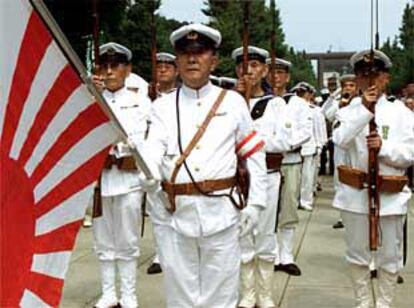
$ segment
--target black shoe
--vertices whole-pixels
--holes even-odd
[[[377,278],[378,274],[377,275],[377,270],[372,270],[371,269],[370,274],[371,279],[373,279]]]
[[[274,272],[280,271],[281,269],[281,265],[279,264],[276,265],[275,263],[274,268]]]
[[[339,229],[344,228],[344,225],[342,221],[337,221],[332,227],[335,229]]]
[[[404,282],[404,280],[402,276],[398,275],[397,282],[397,284],[403,284]]]
[[[282,271],[290,275],[295,276],[301,276],[301,271],[297,265],[293,263],[289,263],[291,264],[281,264],[280,267],[280,271]]]
[[[152,263],[148,268],[147,270],[147,274],[151,275],[154,274],[162,273],[162,269],[159,263]]]

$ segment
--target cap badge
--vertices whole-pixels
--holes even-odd
[[[107,54],[110,55],[115,55],[116,54],[116,50],[114,48],[110,47],[107,51]]]
[[[363,58],[364,62],[369,63],[371,60],[371,55],[369,54],[365,54]]]
[[[199,35],[197,32],[193,31],[189,33],[188,33],[186,37],[188,40],[192,40],[194,41],[198,39]]]

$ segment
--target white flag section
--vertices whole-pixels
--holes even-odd
[[[102,111],[58,46],[47,27],[28,0],[0,0],[0,158],[1,262],[0,307],[54,307],[59,304],[64,280],[71,254],[88,202],[92,195],[93,185],[99,175],[110,146],[117,137],[108,118]]]

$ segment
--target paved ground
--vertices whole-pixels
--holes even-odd
[[[302,277],[290,277],[282,273],[276,273],[274,277],[274,300],[278,303],[280,308],[348,308],[353,306],[353,295],[343,256],[344,246],[343,231],[332,229],[332,224],[338,219],[338,213],[331,208],[332,187],[330,178],[322,178],[323,191],[318,194],[315,210],[311,213],[300,211],[301,221],[297,233],[296,248],[297,262],[302,270]],[[92,307],[95,302],[100,295],[98,264],[92,248],[92,235],[90,229],[83,229],[78,237],[76,247],[67,276],[61,307]],[[142,252],[139,262],[139,277],[138,290],[141,308],[160,308],[165,307],[162,287],[162,275],[150,276],[146,274],[146,269],[150,263],[154,253],[152,235],[150,231],[151,226],[147,222],[146,233],[142,241]],[[403,273],[405,283],[398,286],[398,295],[395,304],[395,308],[413,308],[414,296],[414,255],[409,253],[407,265]],[[413,246],[414,230],[414,216],[411,212],[409,222],[409,241]]]

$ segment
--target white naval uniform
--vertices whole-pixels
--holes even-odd
[[[321,158],[320,158],[322,151],[323,147],[327,144],[328,140],[328,133],[326,124],[326,120],[321,107],[317,106],[314,107],[317,111],[316,113],[315,111],[316,120],[315,120],[317,124],[316,127],[316,138],[317,150],[315,159],[316,163],[315,164],[316,166],[314,174],[314,187],[313,191],[316,192],[317,189],[318,177],[320,166]]]
[[[309,104],[309,108],[312,115],[312,134],[310,140],[305,143],[302,147],[301,152],[303,159],[302,172],[300,188],[300,205],[309,208],[313,208],[314,198],[314,190],[316,183],[317,166],[319,159],[319,154],[323,146],[327,140],[327,136],[325,119],[319,107]]]
[[[265,209],[260,214],[258,227],[254,230],[252,234],[241,239],[242,257],[242,263],[250,262],[255,256],[268,262],[273,262],[275,258],[275,228],[278,206],[281,175],[279,171],[267,170],[267,204]],[[265,142],[265,149],[266,153],[282,153],[288,151],[292,146],[292,130],[283,125],[284,121],[287,121],[286,102],[280,97],[270,98],[262,116],[254,121],[255,130],[259,132]],[[251,110],[255,107],[257,103],[269,97],[252,98],[249,105]]]
[[[280,206],[278,218],[278,230],[275,254],[275,264],[290,264],[294,262],[293,251],[293,245],[294,231],[295,227],[299,221],[297,210],[300,193],[301,170],[302,166],[302,158],[300,152],[300,147],[310,139],[312,134],[312,116],[309,110],[308,104],[303,98],[293,95],[288,101],[286,107],[287,117],[283,123],[287,129],[291,130],[292,144],[290,151],[285,152],[281,168],[283,180],[283,184],[280,194]]]
[[[99,259],[102,261],[113,261],[119,259],[127,261],[132,259],[136,259],[139,255],[139,238],[138,225],[142,194],[139,187],[139,180],[136,172],[132,171],[119,170],[117,166],[112,166],[112,168],[103,170],[101,178],[101,187],[103,215],[94,220],[93,229],[95,240],[95,249]],[[149,117],[151,108],[151,104],[147,97],[141,94],[130,91],[124,87],[116,92],[104,91],[103,96],[107,100],[108,104],[123,126],[130,137],[136,139],[143,139],[147,126],[147,121]],[[119,158],[130,155],[129,149],[123,142],[119,142],[111,148],[111,153]]]
[[[167,308],[204,307],[235,307],[238,299],[239,274],[241,256],[238,237],[239,232],[237,225],[241,215],[227,197],[216,198],[201,196],[176,196],[176,210],[172,215],[158,209],[161,220],[169,224],[164,230],[168,228],[169,232],[163,232],[163,239],[159,242],[161,265],[165,274],[164,281],[166,292]],[[228,92],[200,141],[186,160],[188,166],[196,181],[220,179],[234,176],[236,172],[237,156],[246,158],[251,178],[248,204],[257,205],[264,208],[266,203],[266,177],[265,156],[263,148],[264,143],[253,129],[253,125],[245,100],[233,90]],[[150,133],[146,145],[147,160],[154,174],[162,180],[170,180],[176,161],[180,155],[177,132],[176,91],[160,98],[154,102]],[[197,91],[184,85],[180,88],[179,105],[182,147],[185,149],[221,92],[221,88],[213,86],[210,82]],[[190,183],[191,180],[183,165],[176,178],[176,183]]]
[[[379,161],[379,174],[384,175],[404,175],[406,169],[414,160],[414,118],[400,101],[390,102],[383,96],[377,101],[375,118],[378,128],[378,132],[382,140],[382,145],[378,155]],[[339,182],[339,186],[334,199],[334,207],[341,210],[345,226],[347,250],[346,258],[349,263],[364,266],[368,266],[371,261],[371,254],[368,243],[368,194],[366,189],[359,190]],[[380,207],[381,245],[377,253],[378,268],[394,274],[402,269],[402,256],[401,247],[403,218],[407,211],[407,202],[412,194],[406,186],[401,193],[380,193]],[[352,167],[367,172],[368,164],[368,152],[366,142],[366,137],[369,132],[369,122],[374,115],[363,105],[360,98],[354,98],[348,107],[341,110],[340,123],[333,133],[333,140],[335,144],[346,150]]]

